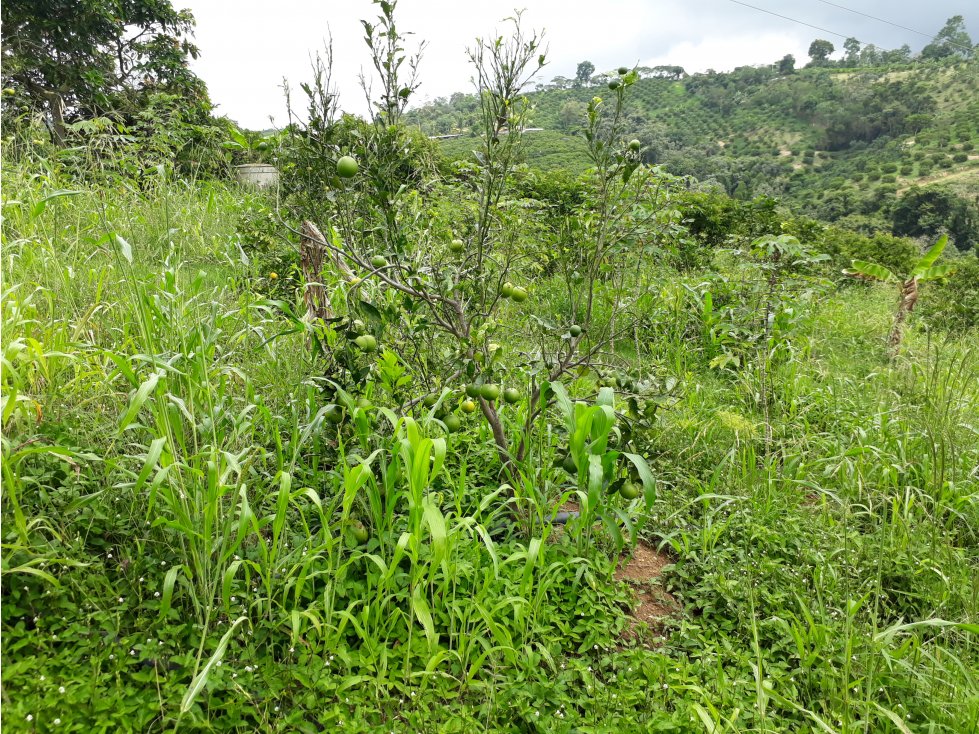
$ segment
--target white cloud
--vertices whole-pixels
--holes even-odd
[[[809,41],[824,36],[840,47],[843,39],[723,0],[609,0],[599,3],[576,0],[513,0],[525,9],[526,26],[545,29],[550,61],[542,77],[573,76],[578,62],[588,59],[601,71],[635,63],[680,65],[690,72],[772,62],[791,52],[804,64]],[[331,28],[334,40],[335,79],[344,109],[363,114],[367,108],[356,77],[369,62],[359,19],[376,17],[379,9],[367,0],[332,2],[295,0],[173,0],[177,7],[188,5],[197,18],[197,42],[203,54],[193,67],[208,85],[219,112],[251,128],[266,128],[272,115],[277,125],[286,123],[282,79],[287,76],[294,90],[309,77],[309,56],[321,47]],[[471,90],[471,73],[464,51],[477,35],[487,36],[505,27],[499,21],[511,12],[506,4],[475,2],[471,0],[400,0],[397,11],[398,29],[416,32],[414,39],[430,42],[422,62],[420,100]],[[810,0],[752,0],[753,4],[888,48],[907,42],[920,49],[922,37]],[[896,4],[879,0],[851,0],[855,9],[929,32],[936,32],[950,15],[968,13],[961,0],[932,0],[927,4]],[[301,91],[293,101],[302,106]]]
[[[767,64],[778,60],[787,54],[793,54],[800,66],[807,61],[806,53],[809,42],[801,40],[790,34],[778,33],[765,33],[757,36],[743,35],[719,38],[710,37],[697,41],[684,41],[668,48],[664,53],[642,61],[645,66],[674,65],[682,66],[689,74],[708,70],[725,71],[737,66]]]

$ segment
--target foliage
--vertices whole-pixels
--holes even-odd
[[[893,211],[893,228],[894,234],[912,237],[936,237],[947,234],[958,249],[967,250],[974,248],[979,242],[979,208],[966,199],[946,189],[932,187],[926,188],[912,187],[898,199]]]
[[[975,163],[968,154],[979,140],[975,95],[976,61],[960,60],[953,64],[912,57],[900,50],[885,51],[869,45],[860,47],[858,59],[793,71],[780,64],[740,68],[728,73],[676,74],[639,67],[623,134],[641,139],[644,163],[661,165],[674,175],[695,177],[702,184],[746,201],[763,195],[780,199],[797,211],[868,234],[891,232],[893,207],[909,185],[931,186],[942,170],[953,176],[945,183],[968,195],[974,183]],[[584,171],[589,161],[581,139],[578,112],[610,77],[597,73],[589,84],[544,84],[528,96],[533,100],[532,124],[539,129],[527,134],[525,161],[534,168]],[[428,134],[456,134],[439,142],[448,157],[462,161],[472,154],[476,99],[459,93],[409,111],[404,118]]]
[[[412,63],[388,2],[367,40],[384,82],[373,120],[340,116],[326,58],[303,90],[314,113],[261,152],[256,135],[226,127],[212,147],[222,156],[273,155],[283,169],[284,199],[231,186],[168,163],[166,150],[191,150],[161,108],[141,121],[142,133],[108,117],[78,121],[79,150],[60,150],[19,130],[3,150],[2,426],[2,638],[5,724],[13,731],[675,731],[855,732],[966,731],[979,720],[976,565],[979,542],[979,357],[975,349],[975,258],[947,252],[957,277],[940,279],[943,240],[923,255],[907,238],[856,233],[793,214],[772,197],[731,198],[649,166],[646,138],[631,140],[632,113],[646,83],[702,83],[675,70],[622,69],[585,92],[578,144],[587,163],[579,172],[546,172],[521,164],[530,109],[523,84],[542,62],[540,36],[515,24],[473,45],[480,129],[472,160],[441,161],[433,144],[396,121],[405,112],[389,90],[413,89]],[[893,316],[893,287],[840,287],[827,276],[848,259],[864,259],[866,275],[923,282],[922,320],[908,319],[900,362],[881,360],[878,336]],[[320,287],[329,299],[310,315],[306,294]],[[356,157],[356,173],[336,170],[342,156]],[[318,272],[305,258],[321,247]],[[635,559],[667,566],[656,574]]]
[[[2,5],[4,61],[3,83],[36,109],[47,109],[53,136],[60,143],[65,137],[65,122],[95,116],[110,110],[138,111],[146,97],[160,93],[180,96],[187,109],[184,113],[206,118],[211,108],[204,86],[188,68],[188,59],[197,57],[198,49],[188,40],[195,21],[188,10],[176,11],[168,0],[132,0],[121,4],[101,1],[82,3],[47,2],[41,3],[12,0]]]

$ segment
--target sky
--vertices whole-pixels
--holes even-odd
[[[515,6],[523,9],[525,26],[543,30],[549,59],[539,79],[545,82],[556,76],[574,77],[578,62],[589,59],[600,73],[624,65],[680,65],[689,73],[771,62],[791,53],[804,64],[809,44],[815,37],[833,41],[839,57],[845,35],[888,49],[907,44],[917,51],[954,15],[963,15],[974,44],[979,38],[979,7],[971,0],[932,0],[928,2],[898,2],[886,0],[744,0],[751,5],[822,28],[812,28],[727,0],[608,0],[586,3],[573,0],[524,0]],[[196,42],[202,53],[192,68],[207,84],[217,112],[252,130],[283,126],[287,121],[283,82],[287,78],[299,108],[303,106],[298,84],[310,78],[310,57],[333,36],[334,78],[343,110],[363,115],[368,108],[357,78],[370,64],[360,19],[374,19],[380,9],[368,0],[172,0],[176,8],[189,7],[197,21]],[[474,89],[465,51],[476,37],[492,38],[505,30],[504,19],[514,13],[509,3],[432,0],[400,0],[395,14],[399,32],[412,31],[411,42],[427,41],[420,68],[421,85],[416,103]],[[870,15],[905,28],[858,15],[844,8]]]

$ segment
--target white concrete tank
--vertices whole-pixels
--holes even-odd
[[[245,186],[257,188],[264,188],[276,185],[278,181],[278,170],[274,165],[262,163],[250,163],[236,166],[236,177],[239,183]]]

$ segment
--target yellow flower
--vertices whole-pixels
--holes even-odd
[[[279,278],[278,277],[277,273],[273,272],[270,272],[269,277],[270,280],[274,280]]]

